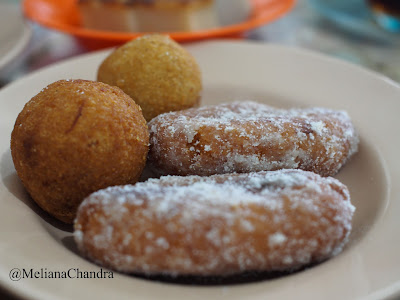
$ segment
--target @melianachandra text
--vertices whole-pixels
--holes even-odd
[[[78,268],[71,268],[62,271],[58,270],[49,270],[46,268],[35,269],[31,268],[13,268],[9,274],[10,279],[14,281],[18,281],[22,279],[94,279],[103,279],[114,278],[113,272],[109,270],[105,270],[101,269],[97,271],[85,271]]]

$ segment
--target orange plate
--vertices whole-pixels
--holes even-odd
[[[127,32],[103,31],[88,29],[81,27],[79,11],[77,5],[77,0],[23,0],[23,10],[26,17],[38,23],[47,27],[71,34],[80,39],[85,44],[91,48],[99,48],[121,44],[126,42],[145,33],[135,32]],[[217,28],[209,30],[205,30],[189,32],[168,32],[171,38],[181,42],[220,37],[230,37],[241,34],[243,32],[255,28],[272,21],[280,17],[286,13],[294,6],[295,0],[249,0],[253,7],[251,16],[243,22],[232,25]]]

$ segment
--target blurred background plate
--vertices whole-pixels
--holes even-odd
[[[0,71],[4,68],[12,61],[18,57],[27,45],[31,36],[31,29],[25,22],[22,16],[18,5],[16,5],[15,1],[5,0],[0,0]]]
[[[44,26],[64,32],[73,35],[78,38],[85,44],[91,48],[100,48],[122,44],[142,34],[137,32],[118,32],[94,30],[83,28],[80,24],[80,17],[77,5],[77,1],[73,0],[23,0],[23,9],[26,17]],[[172,38],[178,41],[190,41],[220,37],[230,37],[239,35],[248,30],[258,27],[281,17],[289,11],[295,4],[296,0],[248,0],[252,6],[252,12],[249,18],[238,23],[212,29],[206,30],[187,32],[167,32]]]
[[[375,22],[366,0],[309,0],[309,2],[313,8],[323,16],[338,25],[343,29],[373,40],[384,42],[400,42],[400,36],[386,31],[378,26]]]

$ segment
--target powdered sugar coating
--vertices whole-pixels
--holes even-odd
[[[321,261],[339,253],[347,241],[351,228],[351,222],[354,211],[347,188],[333,177],[324,178],[314,173],[298,170],[279,170],[279,171],[244,174],[229,174],[206,177],[192,176],[166,176],[133,185],[107,188],[92,194],[80,206],[75,224],[74,237],[81,252],[96,262],[120,271],[153,274],[227,275],[250,270],[272,271],[277,270],[293,270],[310,263]]]
[[[150,147],[149,160],[159,174],[191,175],[207,175],[237,172],[243,173],[266,170],[291,169],[301,169],[315,172],[324,176],[334,175],[357,150],[359,140],[354,127],[347,113],[343,111],[338,111],[321,108],[297,109],[284,110],[249,101],[222,104],[217,106],[208,106],[163,114],[155,118],[149,123],[150,137]]]

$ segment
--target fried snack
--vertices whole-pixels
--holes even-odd
[[[79,249],[84,255],[101,265],[123,272],[172,275],[230,275],[248,271],[292,271],[309,264],[323,261],[341,252],[349,236],[354,208],[350,201],[348,189],[336,179],[300,170],[280,170],[269,172],[215,175],[210,177],[189,176],[185,177],[167,176],[134,185],[107,188],[91,195],[80,205],[74,225],[74,236]]]
[[[224,104],[216,106],[209,106],[161,115],[149,122],[150,136],[150,144],[149,161],[154,170],[163,175],[206,175],[236,172],[242,173],[266,170],[291,169],[301,169],[315,172],[324,176],[334,175],[357,149],[358,145],[358,137],[347,113],[342,111],[337,111],[320,108],[282,110],[271,107],[258,103],[248,101]]]
[[[63,222],[72,223],[79,205],[84,198],[94,191],[113,185],[136,183],[144,167],[148,150],[148,142],[149,136],[146,123],[139,107],[132,99],[118,88],[101,83],[81,80],[61,80],[49,85],[27,103],[17,118],[11,137],[11,152],[16,171],[23,184],[35,202],[46,211]]]
[[[99,68],[97,77],[99,81],[112,85],[120,87],[123,91],[132,97],[142,108],[144,117],[148,121],[162,113],[190,108],[199,104],[202,87],[201,75],[199,67],[193,56],[182,47],[167,36],[159,35],[148,35],[136,39],[127,43],[110,54],[102,63]]]

